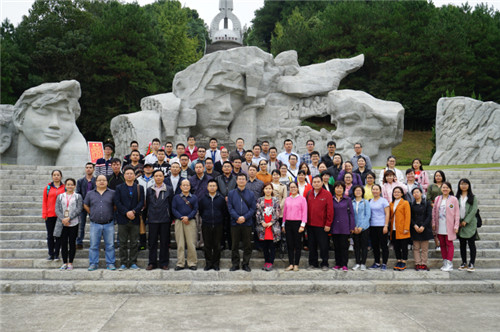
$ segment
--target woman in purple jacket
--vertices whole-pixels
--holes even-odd
[[[334,216],[331,231],[332,231],[335,250],[335,259],[336,263],[333,269],[336,270],[342,269],[346,273],[348,270],[347,266],[348,262],[348,252],[349,244],[348,239],[350,234],[353,233],[355,226],[354,215],[352,209],[352,200],[348,197],[344,195],[345,189],[345,182],[339,181],[334,183],[334,193],[333,200]]]

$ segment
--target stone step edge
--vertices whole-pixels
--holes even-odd
[[[76,294],[80,293],[129,294],[209,295],[254,294],[280,294],[285,295],[319,293],[324,294],[425,294],[433,293],[444,294],[469,293],[500,293],[500,281],[496,280],[452,281],[448,280],[444,281],[437,280],[415,281],[376,280],[370,281],[312,281],[308,280],[294,281],[129,281],[63,281],[59,280],[49,281],[7,281],[1,280],[0,285],[0,293],[29,293]]]

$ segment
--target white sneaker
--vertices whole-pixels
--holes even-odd
[[[453,265],[452,261],[447,261],[447,265],[446,266],[443,270],[444,272],[448,272],[453,271]]]
[[[443,271],[444,271],[444,270],[447,266],[447,260],[445,260],[447,259],[443,260],[443,264],[441,268],[439,269]]]
[[[354,251],[353,245],[350,245],[348,251]]]
[[[441,250],[440,246],[438,246],[434,249],[437,251],[441,251]]]
[[[356,265],[352,267],[352,270],[356,271],[356,270],[360,269],[361,266],[358,264],[356,264]]]
[[[361,264],[360,269],[362,271],[366,271],[367,267],[365,266],[367,265]]]

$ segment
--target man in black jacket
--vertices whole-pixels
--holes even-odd
[[[224,196],[217,192],[218,187],[215,179],[209,179],[207,186],[208,193],[204,194],[199,201],[199,211],[202,221],[202,231],[204,242],[204,248],[206,264],[204,270],[206,271],[213,269],[218,272],[219,270],[221,251],[220,245],[223,234],[223,227],[224,217],[227,213],[227,204]]]
[[[77,181],[76,192],[80,194],[84,200],[87,193],[88,192],[96,188],[96,179],[94,176],[94,170],[95,168],[93,163],[89,162],[85,165],[85,176]],[[83,249],[83,241],[85,233],[85,228],[87,216],[87,211],[83,209],[79,217],[80,221],[79,226],[79,231],[78,236],[76,240],[76,249]]]
[[[227,161],[223,163],[222,170],[223,174],[219,175],[216,179],[217,183],[218,191],[225,199],[227,203],[227,198],[228,194],[231,190],[235,189],[237,185],[236,182],[236,176],[232,174],[233,170],[231,162]],[[230,227],[230,217],[228,211],[223,215],[224,233],[221,243],[222,247],[226,249],[226,240],[227,242],[227,248],[231,248],[232,243]],[[242,161],[238,159],[241,162]]]
[[[173,195],[172,187],[168,186],[164,183],[164,173],[159,169],[153,172],[154,185],[147,189],[146,198],[146,207],[143,214],[146,219],[149,229],[149,262],[146,270],[152,270],[158,267],[157,258],[158,236],[160,240],[160,247],[159,264],[161,269],[168,270],[169,260],[170,228],[172,220],[171,217],[171,202]]]
[[[128,268],[135,270],[140,269],[137,265],[139,235],[140,227],[140,214],[144,204],[144,188],[135,182],[135,173],[133,167],[127,166],[124,169],[125,183],[117,186],[114,198],[114,202],[117,209],[117,214],[118,234],[120,245],[119,253],[121,262],[120,270],[124,270]]]

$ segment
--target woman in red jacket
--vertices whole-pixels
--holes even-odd
[[[52,170],[52,182],[45,187],[43,193],[42,216],[45,222],[47,232],[48,260],[50,261],[55,260],[59,260],[60,242],[60,238],[55,238],[53,235],[57,219],[57,216],[55,210],[57,196],[65,192],[65,187],[62,181],[62,172],[59,170]]]

